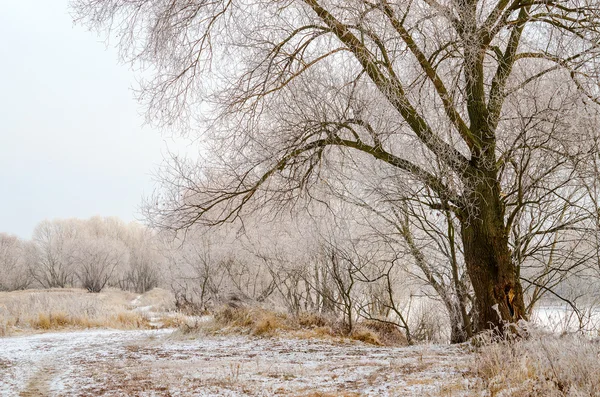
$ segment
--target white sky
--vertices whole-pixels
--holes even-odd
[[[34,0],[30,1],[5,1],[0,12],[0,136],[0,232],[9,232],[28,239],[35,225],[43,219],[74,217],[86,218],[94,215],[117,216],[127,221],[137,218],[142,197],[149,195],[153,188],[151,175],[162,158],[165,145],[160,134],[148,127],[142,128],[143,121],[142,110],[133,97],[134,75],[127,66],[118,64],[115,50],[107,47],[96,35],[79,26],[74,26],[68,13],[67,0]]]

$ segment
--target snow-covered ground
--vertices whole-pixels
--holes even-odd
[[[376,347],[349,340],[327,339],[260,338],[236,335],[186,337],[169,329],[128,331],[116,330],[95,330],[29,335],[0,338],[0,396],[263,396],[284,395],[313,397],[356,396],[469,396],[469,389],[476,382],[470,370],[474,357],[465,346],[423,345],[408,347]],[[532,319],[535,324],[552,331],[576,330],[577,318],[569,308],[547,305],[539,307]],[[129,303],[133,311],[142,312],[157,325],[166,313],[157,313],[146,297],[139,296]],[[600,312],[588,310],[586,325],[596,329],[600,319]]]
[[[358,342],[269,338],[265,339],[243,336],[200,337],[188,340],[173,336],[171,330],[143,331],[112,331],[110,330],[44,334],[0,339],[0,396],[261,396],[284,395],[307,396],[413,396],[462,395],[472,381],[467,374],[469,355],[463,347],[428,345],[398,348],[368,346]]]
[[[570,332],[582,332],[591,336],[598,336],[600,328],[600,309],[596,307],[581,308],[579,312],[575,312],[569,305],[552,304],[542,305],[535,309],[531,319],[533,323],[551,332],[559,334]]]

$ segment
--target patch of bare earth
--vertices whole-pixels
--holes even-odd
[[[166,331],[95,331],[0,339],[0,362],[12,363],[5,366],[0,365],[0,395],[99,396],[323,396],[465,396],[473,383],[468,372],[469,353],[456,346],[377,347],[346,340],[309,340],[282,338],[261,338],[242,336],[215,336],[184,340],[174,338]],[[53,361],[54,372],[45,371],[49,359]],[[9,378],[15,380],[11,382],[2,381]]]
[[[50,395],[50,383],[53,378],[55,371],[51,366],[45,365],[47,366],[41,366],[29,379],[25,387],[19,394],[20,397],[42,397]]]

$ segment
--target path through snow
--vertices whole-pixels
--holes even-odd
[[[467,362],[471,356],[460,347],[431,345],[401,348],[375,347],[355,342],[233,336],[205,337],[183,340],[172,337],[170,330],[143,331],[102,331],[52,333],[21,337],[0,338],[0,396],[268,396],[279,395],[308,396],[412,396],[463,395],[472,380],[468,377]]]

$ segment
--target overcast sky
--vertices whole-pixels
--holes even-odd
[[[152,173],[160,162],[166,145],[160,134],[148,127],[142,128],[143,120],[140,106],[135,102],[131,89],[135,84],[134,74],[127,66],[119,65],[114,48],[108,49],[100,39],[80,26],[74,26],[68,13],[67,0],[4,1],[0,15],[0,73],[2,82],[0,96],[0,230],[28,238],[36,224],[43,219],[74,217],[86,218],[94,215],[117,216],[127,221],[135,219],[142,197],[152,192]]]

